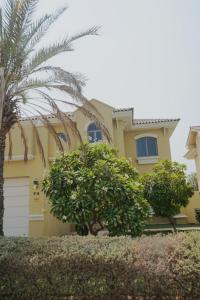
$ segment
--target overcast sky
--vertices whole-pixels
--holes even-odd
[[[64,37],[68,33],[72,34],[94,25],[101,25],[100,36],[85,38],[75,44],[76,51],[57,57],[54,62],[68,70],[81,72],[89,78],[84,94],[89,98],[96,98],[116,107],[135,107],[135,118],[182,118],[171,139],[171,144],[173,160],[186,163],[190,171],[194,170],[194,163],[186,161],[183,157],[186,151],[185,145],[190,125],[200,125],[200,16],[200,0],[89,0],[41,0],[39,12],[47,12],[68,3],[69,8],[50,32],[49,39],[54,40]]]

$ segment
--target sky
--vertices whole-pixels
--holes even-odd
[[[88,79],[87,85],[84,90],[84,94],[90,99],[95,98],[103,101],[117,108],[128,107],[134,107],[135,113],[135,118],[180,118],[181,120],[171,139],[172,158],[177,161],[186,163],[190,172],[195,170],[194,162],[185,160],[183,156],[186,152],[185,146],[190,126],[200,125],[200,16],[200,0],[89,0],[40,0],[38,14],[45,12],[53,11],[57,8],[66,4],[69,8],[50,31],[45,43],[62,39],[67,33],[72,34],[86,29],[95,25],[101,26],[99,37],[93,36],[84,38],[74,44],[76,51],[58,56],[54,59],[54,63],[70,71],[83,73]]]

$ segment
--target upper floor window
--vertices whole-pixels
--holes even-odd
[[[157,156],[158,156],[157,138],[149,136],[145,137],[138,138],[136,141],[137,149],[137,156],[140,157]]]
[[[91,123],[88,127],[87,131],[88,137],[88,139],[90,143],[94,143],[102,140],[102,133],[101,128],[98,127],[95,123]]]

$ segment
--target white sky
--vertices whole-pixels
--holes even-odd
[[[40,0],[39,13],[48,12],[67,3],[69,7],[67,11],[50,31],[49,40],[58,40],[68,33],[72,34],[94,25],[101,25],[101,35],[97,37],[86,37],[75,44],[76,51],[62,55],[54,59],[54,63],[70,71],[83,72],[89,79],[84,93],[87,97],[102,100],[115,107],[135,107],[135,118],[182,118],[171,140],[171,146],[173,159],[187,164],[190,171],[194,170],[194,163],[186,160],[182,157],[186,153],[185,145],[190,125],[200,125],[199,117],[200,113],[200,6],[200,0],[92,0]]]

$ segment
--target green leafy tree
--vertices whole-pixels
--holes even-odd
[[[103,143],[94,144],[92,145],[87,143],[80,146],[78,150],[62,156],[54,162],[43,184],[43,190],[48,197],[52,206],[52,212],[59,220],[76,224],[79,233],[86,234],[89,232],[94,235],[97,235],[99,231],[106,227],[111,235],[127,235],[136,236],[141,234],[145,222],[150,215],[150,206],[147,201],[143,198],[143,190],[139,180],[137,171],[131,167],[129,161],[123,158],[118,158],[115,150]]]
[[[144,185],[144,197],[148,200],[150,204],[153,209],[156,216],[167,217],[176,231],[176,228],[173,217],[180,212],[180,208],[188,205],[189,199],[193,194],[193,189],[191,185],[187,182],[187,178],[185,172],[186,168],[185,165],[166,160],[154,166],[152,173],[146,174],[142,177],[142,182]]]
[[[60,120],[67,135],[69,129],[80,138],[76,125],[67,114],[62,112],[59,108],[60,103],[66,111],[66,105],[72,105],[78,107],[82,104],[87,102],[88,110],[82,108],[83,112],[95,118],[95,114],[91,107],[82,93],[82,88],[85,84],[84,77],[77,73],[71,73],[58,66],[52,65],[49,60],[62,53],[70,52],[74,50],[74,42],[83,37],[97,34],[98,28],[94,27],[74,35],[69,35],[65,32],[63,33],[64,37],[59,41],[52,43],[42,43],[44,37],[51,27],[66,10],[66,7],[61,8],[53,13],[48,13],[38,18],[34,18],[34,16],[39,0],[2,0],[0,6],[0,73],[1,77],[0,84],[0,235],[3,235],[3,223],[4,205],[3,184],[4,182],[3,173],[6,137],[9,141],[9,156],[12,156],[12,137],[10,131],[11,127],[16,124],[21,132],[22,140],[25,149],[24,156],[26,161],[28,151],[27,140],[22,123],[20,121],[22,116],[28,117],[35,113],[46,127],[47,127],[54,138],[60,151],[63,150],[62,144],[56,134],[55,130],[47,118],[46,114],[51,114]],[[30,117],[29,122],[33,129],[40,152],[45,164],[45,158],[41,140],[37,128]],[[56,91],[65,95],[62,99],[55,99],[52,92]]]
[[[193,188],[194,191],[198,191],[198,186],[197,173],[193,172],[193,173],[188,174],[187,179],[188,183],[190,183]]]

